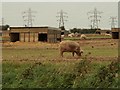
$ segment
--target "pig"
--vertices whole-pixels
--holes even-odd
[[[85,34],[81,34],[80,39],[87,39],[87,38]]]
[[[69,34],[68,33],[68,37],[74,37],[76,35],[73,33]]]
[[[80,49],[80,46],[77,42],[73,41],[64,41],[60,42],[60,54],[63,58],[63,53],[66,52],[72,52],[73,57],[74,55],[75,52],[77,56],[81,56],[81,55],[83,52],[84,51]]]

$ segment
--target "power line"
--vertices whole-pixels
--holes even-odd
[[[116,21],[117,17],[110,17],[111,21],[111,28],[115,28],[117,21],[117,19]]]
[[[68,18],[67,13],[62,10],[56,14],[60,14],[59,15],[55,17],[60,18],[57,20],[59,23],[59,28],[62,27],[66,27],[64,25],[66,24],[63,22],[67,21],[69,21],[64,19],[64,18]],[[66,15],[65,16],[65,14],[66,14]]]
[[[87,18],[90,19],[91,23],[91,28],[96,29],[98,29],[98,23],[100,23],[100,18],[101,18],[100,14],[104,12],[97,11],[97,8],[94,8],[94,10],[87,13],[89,16],[89,14],[91,15]]]
[[[24,26],[31,27],[33,26],[33,21],[34,21],[33,17],[35,17],[35,16],[31,14],[36,12],[34,11],[32,11],[30,7],[27,11],[22,12],[23,16],[23,18]]]
[[[2,27],[4,24],[4,18],[2,18]]]
[[[2,16],[0,23],[1,22],[2,27],[5,23],[5,20]]]

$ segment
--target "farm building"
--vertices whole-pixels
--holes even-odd
[[[8,30],[9,26],[10,25],[3,25],[1,26],[0,27],[0,41],[4,41],[2,42],[6,41],[10,41],[9,32]]]
[[[112,33],[112,38],[115,39],[119,39],[120,37],[120,28],[113,28],[111,29]]]
[[[49,27],[10,27],[10,32],[9,30],[10,37],[10,41],[13,42],[19,41],[24,42],[36,42],[40,41],[44,42],[55,43],[59,41],[61,41],[61,30],[57,28]]]
[[[61,35],[63,35],[67,36],[69,33],[69,31],[65,30],[65,27],[63,26],[60,27],[61,31]]]
[[[2,36],[2,40],[3,42],[8,41],[10,41],[10,38],[9,31],[5,30],[7,31],[2,31],[2,35],[0,36]]]
[[[61,35],[63,35],[68,36],[69,32],[70,31],[65,30],[61,30]]]
[[[111,30],[96,30],[96,32],[94,33],[103,35],[106,34],[111,34]]]

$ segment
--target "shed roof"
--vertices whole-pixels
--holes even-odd
[[[53,27],[43,26],[45,27],[10,27],[10,29],[27,29],[40,28],[46,28],[56,30],[61,30],[61,29]]]
[[[112,32],[120,32],[120,28],[112,28]]]

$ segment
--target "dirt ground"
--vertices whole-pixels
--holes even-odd
[[[118,60],[118,40],[112,39],[95,39],[97,40],[93,39],[95,40],[77,40],[76,43],[77,41],[80,45],[80,46],[84,51],[83,58],[86,58],[92,61],[93,60],[105,61],[108,60],[106,61],[113,60]],[[35,42],[6,42],[2,44],[3,51],[7,49],[22,49],[26,50],[28,49],[35,50],[39,49],[46,50],[45,54],[46,52],[47,54],[47,50],[55,50],[55,52],[52,53],[56,53],[57,52],[58,55],[60,53],[58,53],[59,51],[59,43],[51,43]],[[75,60],[73,59],[78,59],[78,57],[74,57],[70,56],[67,55],[67,56],[63,58],[62,59],[63,60],[67,60],[70,59]],[[58,59],[62,60],[61,59],[61,58],[58,58],[57,57],[59,56],[52,58],[50,59],[52,60],[56,60],[56,59],[56,57],[58,61],[60,60]],[[43,55],[43,56],[40,57],[39,55],[40,58],[48,57],[46,56]]]
[[[8,48],[6,47],[13,48],[21,48],[19,47],[24,48],[46,48],[44,47],[58,48],[59,44],[60,43],[54,43],[40,42],[22,42],[16,41],[18,42],[6,42],[2,43],[3,48]],[[77,41],[80,45],[81,46],[85,46],[83,45],[90,46],[90,45],[97,46],[109,46],[107,47],[112,46],[113,46],[117,48],[118,46],[118,40],[112,39],[98,39],[96,40],[77,40],[76,43]]]

